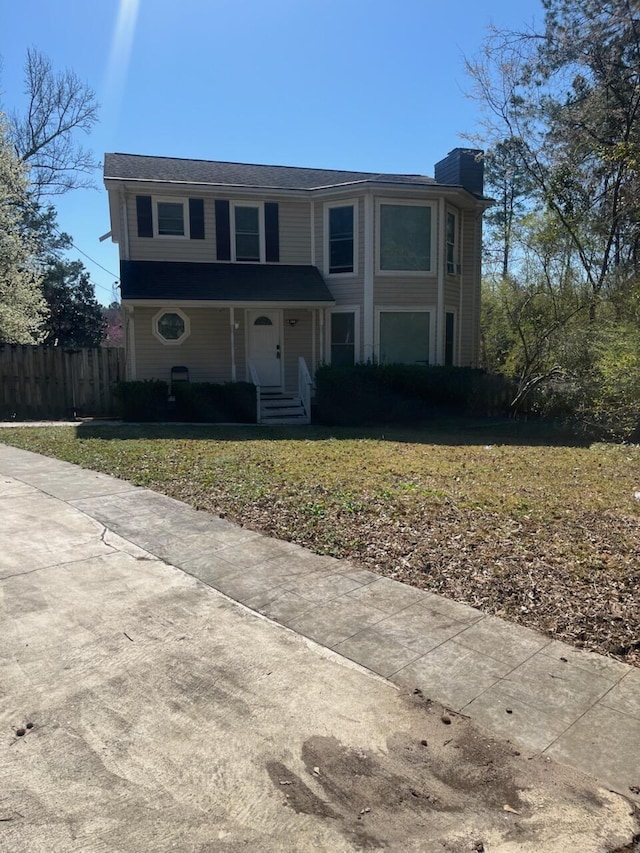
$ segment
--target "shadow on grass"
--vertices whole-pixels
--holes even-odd
[[[399,425],[360,427],[323,426],[319,425],[281,426],[186,424],[160,423],[81,423],[76,428],[78,438],[122,441],[157,439],[161,440],[242,441],[316,441],[339,440],[370,440],[406,443],[458,446],[469,446],[494,444],[505,445],[586,447],[593,443],[591,439],[544,422],[449,417],[404,427]]]

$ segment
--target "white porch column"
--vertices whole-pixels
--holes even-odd
[[[135,330],[134,311],[133,307],[127,306],[125,309],[125,345],[126,349],[125,356],[126,372],[127,378],[131,381],[136,381],[136,364],[135,341]]]
[[[363,357],[365,362],[373,359],[374,355],[374,215],[373,196],[370,192],[364,196],[364,275],[363,322]]]
[[[320,330],[320,363],[324,363],[325,360],[324,355],[324,344],[325,340],[324,327],[325,321],[326,309],[322,308],[319,310]]]
[[[458,262],[458,275],[459,297],[458,316],[456,319],[456,326],[455,330],[456,338],[456,357],[455,364],[461,367],[462,345],[462,335],[463,297],[463,286],[465,270],[463,266],[464,241],[465,219],[465,211],[461,210],[459,215],[460,223],[459,229]]]
[[[127,204],[125,191],[121,188],[120,193],[120,226],[121,230],[120,241],[121,260],[129,260],[130,255],[129,236],[128,218],[127,209]]]
[[[316,246],[315,223],[315,201],[310,201],[310,235],[311,239],[310,250],[311,248],[310,257],[310,262],[312,266],[316,266]]]
[[[311,310],[312,330],[312,361],[311,370],[314,374],[317,367],[316,354],[316,334],[317,312],[316,308]]]
[[[444,280],[446,245],[446,220],[445,201],[442,196],[438,202],[437,249],[437,293],[436,316],[436,331],[435,364],[440,365],[444,364],[445,307],[444,302]]]
[[[234,307],[230,307],[229,311],[230,327],[231,362],[231,381],[236,382],[236,371],[235,348],[235,316]]]

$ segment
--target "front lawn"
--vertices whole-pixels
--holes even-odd
[[[582,445],[525,425],[503,424],[487,425],[458,420],[433,429],[233,428],[162,426],[96,426],[2,429],[1,441],[128,479],[248,526],[327,554],[348,559],[390,577],[446,595],[580,646],[640,664],[640,499],[640,447],[599,443]]]

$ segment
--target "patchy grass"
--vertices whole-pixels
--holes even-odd
[[[640,502],[633,495],[640,490],[640,446],[578,443],[531,427],[509,424],[481,425],[458,421],[423,430],[226,428],[165,426],[24,428],[0,430],[1,441],[120,476],[267,533],[337,557],[348,558],[380,573],[451,597],[589,649],[610,654],[640,666]]]

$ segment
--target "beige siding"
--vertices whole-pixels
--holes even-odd
[[[298,391],[298,360],[300,356],[304,357],[310,372],[312,368],[312,312],[307,309],[291,309],[284,311],[283,324],[283,348],[285,361],[284,368],[284,376],[285,390],[294,393]],[[298,319],[297,324],[292,327],[288,324],[288,319]]]
[[[120,201],[120,195],[118,191],[114,190],[110,190],[108,194],[109,202],[110,220],[113,243],[121,243],[121,238],[122,212]],[[121,246],[120,251],[121,255],[125,247]]]
[[[358,232],[356,242],[357,264],[357,274],[347,275],[329,276],[326,268],[325,221],[325,205],[321,202],[316,202],[316,264],[324,276],[328,287],[338,305],[347,305],[362,304],[364,297],[364,201],[362,197],[354,199],[354,195],[345,195],[344,198],[332,198],[331,202],[356,202]]]
[[[478,360],[480,297],[480,271],[481,253],[480,249],[481,233],[481,219],[470,212],[466,212],[464,218],[461,285],[462,289],[462,310],[458,320],[460,324],[461,340],[461,351],[460,366],[477,366]]]
[[[311,264],[310,203],[306,201],[279,201],[280,264]]]
[[[236,381],[251,381],[247,371],[246,346],[246,337],[245,314],[244,310],[235,309],[235,321],[239,326],[238,330],[234,330],[234,346],[236,366]]]
[[[475,225],[475,243],[474,247],[475,251],[475,264],[474,297],[475,311],[473,335],[474,346],[472,357],[472,364],[478,367],[480,360],[480,328],[481,306],[481,275],[482,253],[482,228],[483,222],[482,217],[477,217]]]
[[[139,378],[167,378],[172,365],[187,364],[194,380],[227,381],[231,378],[230,330],[228,309],[191,309],[187,310],[192,322],[192,335],[182,346],[165,346],[151,333],[151,319],[157,310],[135,308],[136,365]],[[363,359],[364,307],[364,197],[346,193],[332,198],[332,202],[357,202],[357,273],[352,276],[327,276],[325,268],[325,200],[315,200],[314,229],[311,235],[311,203],[305,199],[281,199],[265,196],[262,201],[277,201],[279,205],[280,264],[310,264],[312,259],[312,239],[314,244],[316,264],[321,271],[337,306],[355,307],[359,315],[360,346],[355,358]],[[445,310],[455,309],[461,342],[459,364],[477,365],[479,349],[480,275],[481,224],[473,211],[460,212],[462,276],[446,276],[444,286]],[[174,198],[204,197],[205,239],[138,238],[135,190],[128,189],[126,198],[130,259],[137,260],[216,262],[214,196],[230,200],[230,193],[205,190],[206,194],[173,191]],[[436,275],[375,275],[378,248],[376,243],[374,250],[373,308],[417,306],[436,310],[438,289]],[[313,323],[311,312],[306,309],[286,311],[283,333],[287,390],[297,387],[297,356],[303,354],[311,368]],[[246,353],[244,331],[244,312],[238,308],[235,319],[241,324],[235,335],[236,376],[239,380],[246,379]],[[328,359],[329,317],[322,331],[316,314],[316,359],[320,360],[321,348]],[[400,188],[397,193],[373,199],[374,218],[379,214],[376,200],[402,198]],[[433,241],[433,269],[438,270],[440,238]],[[434,228],[441,229],[438,203],[433,206]],[[160,190],[146,192],[152,196],[172,197],[172,190]],[[286,319],[296,317],[299,321],[295,327],[288,326]],[[378,238],[374,222],[374,244]]]
[[[231,380],[231,359],[229,309],[193,308],[183,309],[183,313],[189,317],[191,329],[190,336],[180,345],[165,345],[153,334],[152,327],[153,319],[159,308],[134,308],[136,378],[140,380],[153,379],[169,381],[172,366],[186,366],[189,370],[189,377],[191,382],[223,382]]]
[[[316,200],[314,208],[314,238],[315,264],[322,274],[325,275],[324,264],[323,235],[324,233],[324,207],[322,201]]]
[[[353,275],[337,276],[327,276],[325,268],[326,259],[325,232],[325,207],[323,202],[316,202],[316,262],[323,275],[337,306],[348,306],[357,308],[360,333],[357,350],[355,356],[357,362],[363,359],[363,341],[364,265],[364,198],[359,196],[356,200],[357,220],[357,237],[356,242],[357,264],[357,273]],[[330,358],[330,315],[328,311],[325,316],[325,325],[323,331],[318,330],[318,336],[323,335],[324,361],[328,362]],[[354,202],[354,195],[346,195],[342,198],[336,198],[331,201]],[[318,342],[318,360],[320,357],[320,346]]]
[[[205,240],[194,240],[162,237],[144,238],[138,237],[136,204],[136,194],[129,194],[127,198],[127,207],[130,241],[130,255],[132,260],[154,260],[177,261],[212,262],[217,260],[217,251],[215,235],[215,199],[210,197],[204,198]],[[311,260],[310,205],[308,201],[279,201],[280,264],[309,264]],[[185,198],[184,194],[175,193],[175,198]],[[219,198],[229,200],[229,195],[222,194]],[[171,197],[171,193],[163,193],[162,197]],[[202,197],[193,192],[189,197]]]
[[[386,305],[409,306],[416,305],[435,306],[437,298],[437,279],[433,276],[408,277],[396,276],[376,276],[374,280],[374,304],[379,305]]]
[[[444,294],[444,298],[447,309],[452,308],[458,310],[460,286],[458,282],[450,279],[445,281]]]
[[[437,280],[435,272],[437,270],[439,241],[437,237],[439,224],[438,205],[432,207],[432,227],[435,231],[435,238],[432,246],[433,256],[432,261],[433,273],[429,274],[413,276],[409,275],[388,275],[374,274],[374,303],[379,306],[388,305],[406,306],[421,305],[435,307],[437,296]],[[393,202],[394,198],[384,197],[375,197],[374,202],[374,270],[377,269],[379,256],[378,238],[379,234],[378,223],[379,209],[378,202]],[[402,197],[400,192],[395,198]]]
[[[204,199],[205,240],[193,240],[185,238],[154,237],[150,238],[138,238],[136,203],[136,194],[129,194],[127,198],[127,212],[130,242],[130,260],[139,260],[210,262],[216,260],[214,212],[212,199]],[[185,198],[184,194],[173,193],[176,198]],[[163,193],[162,198],[171,198],[171,193]],[[190,197],[200,197],[195,193],[191,193]]]

